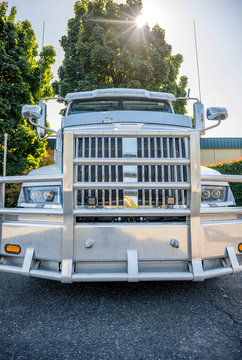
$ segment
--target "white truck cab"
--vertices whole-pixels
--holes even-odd
[[[90,281],[202,280],[212,277],[242,271],[242,261],[242,209],[236,207],[228,181],[242,182],[242,176],[223,176],[213,170],[200,166],[200,134],[227,118],[227,111],[223,108],[208,108],[207,118],[218,122],[206,130],[203,104],[197,100],[194,106],[194,129],[190,116],[174,114],[172,102],[177,100],[174,95],[137,89],[103,89],[93,91],[67,94],[65,100],[67,104],[66,116],[62,120],[61,128],[56,135],[55,165],[33,170],[27,177],[4,177],[1,182],[23,182],[17,209],[1,208],[0,254],[2,258],[0,270],[57,280],[64,282]],[[46,105],[42,102],[36,106],[24,106],[22,112],[38,130],[38,136],[44,137],[46,126]]]

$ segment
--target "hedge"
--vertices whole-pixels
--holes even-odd
[[[242,175],[242,157],[241,157],[237,159],[230,158],[229,162],[224,160],[222,161],[217,163],[213,162],[210,164],[201,164],[203,165],[218,171],[223,174],[225,174]],[[242,183],[230,183],[230,186],[234,196],[236,203],[237,206],[242,206]]]

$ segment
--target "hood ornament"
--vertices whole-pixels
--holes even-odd
[[[104,119],[101,120],[101,124],[107,123],[110,124],[112,122],[113,118],[111,116],[109,117],[110,116],[105,116]]]

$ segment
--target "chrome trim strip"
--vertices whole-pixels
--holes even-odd
[[[5,215],[48,215],[63,215],[63,211],[62,209],[58,209],[50,208],[52,209],[45,208],[41,209],[43,208],[0,208],[0,214]]]
[[[211,181],[234,182],[238,182],[238,183],[242,182],[242,175],[226,175],[220,174],[222,175],[211,175],[201,176],[201,180],[204,181]]]
[[[173,216],[186,216],[190,214],[190,210],[186,209],[149,209],[133,209],[129,210],[123,209],[90,209],[86,208],[81,210],[74,210],[74,215],[86,216],[84,215],[88,214],[100,216],[104,215],[106,212],[108,216],[112,216],[111,214],[115,214],[113,216],[122,215],[126,215],[126,211],[129,216],[133,215],[135,216],[142,215],[146,214],[146,215],[150,214],[152,216],[156,214],[162,213],[166,216],[170,215]],[[0,208],[0,214],[5,215],[44,215],[42,216],[51,215],[55,216],[63,215],[62,209],[49,209],[27,208]],[[211,215],[230,215],[234,214],[237,215],[242,214],[242,207],[225,207],[221,208],[201,208],[200,213],[202,216]]]
[[[117,137],[157,137],[157,132],[151,132],[129,131],[121,131],[115,130],[114,126],[114,130],[110,131],[100,130],[100,132],[94,131],[90,129],[89,129],[85,131],[78,130],[72,131],[67,128],[65,129],[65,133],[70,133],[74,135],[76,137],[80,137],[84,136],[89,137],[110,137],[108,136]],[[159,133],[159,137],[175,137],[179,138],[180,137],[184,138],[189,137],[189,132],[187,131],[168,131],[162,130],[162,133]]]
[[[102,209],[98,208],[86,208],[84,209],[75,209],[73,213],[74,213],[74,216],[189,216],[190,214],[190,209],[179,209],[165,208],[167,209],[162,208],[158,209],[150,208],[143,208],[129,209],[127,208],[123,209],[111,208],[113,209],[106,208]]]
[[[150,189],[184,189],[189,189],[190,187],[190,183],[186,182],[176,182],[178,183],[172,182],[157,183],[155,182],[145,182],[143,183],[139,182],[135,183],[129,182],[106,182],[100,183],[90,182],[80,183],[82,182],[77,182],[73,184],[73,188],[76,189],[111,189],[109,188],[116,189]]]
[[[60,181],[64,178],[63,177],[62,175],[51,175],[45,176],[41,175],[37,176],[30,176],[26,175],[28,176],[12,176],[0,177],[0,183],[6,183],[11,184],[16,183],[20,183],[39,182]]]
[[[217,208],[201,208],[200,211],[201,215],[225,215],[238,214],[242,214],[242,207],[221,207]]]

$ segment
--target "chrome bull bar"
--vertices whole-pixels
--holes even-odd
[[[200,176],[200,156],[199,147],[200,135],[199,131],[193,130],[189,132],[164,132],[158,136],[187,137],[189,141],[189,159],[172,158],[174,159],[143,158],[131,159],[132,158],[82,159],[74,156],[75,152],[74,145],[76,136],[117,136],[132,137],[157,136],[157,133],[121,132],[90,132],[74,132],[66,130],[64,134],[63,176],[10,176],[0,177],[0,215],[59,215],[63,216],[62,262],[61,273],[30,268],[34,255],[34,249],[28,248],[25,254],[22,268],[0,264],[0,270],[13,272],[33,276],[59,280],[63,282],[82,281],[135,281],[158,280],[192,280],[199,281],[211,277],[241,271],[242,267],[238,262],[233,246],[225,247],[232,266],[221,269],[207,270],[203,269],[201,254],[201,240],[200,217],[206,215],[242,214],[242,207],[232,208],[201,208],[201,180],[210,181],[242,182],[242,176],[232,175]],[[187,273],[181,272],[163,273],[138,273],[138,254],[133,250],[127,250],[127,273],[107,274],[103,273],[83,274],[73,272],[74,230],[76,216],[112,216],[184,216],[190,218],[190,230],[189,239],[191,271]],[[118,182],[114,183],[106,182],[90,182],[84,184],[75,180],[75,166],[82,164],[98,164],[107,165],[111,164],[124,165],[136,165],[141,163],[152,165],[188,165],[190,170],[187,182],[170,182],[162,183],[152,182],[139,184],[138,187],[149,189],[190,189],[190,207],[185,209],[162,208],[158,209],[91,209],[75,209],[74,194],[77,189],[88,189],[125,188],[129,189],[137,188],[137,183]],[[10,183],[50,182],[53,181],[63,181],[63,209],[19,209],[3,207],[2,185]]]
[[[223,268],[207,270],[203,270],[199,277],[198,277],[194,271],[194,264],[188,272],[163,272],[138,272],[138,259],[137,252],[133,250],[127,250],[127,272],[103,273],[98,272],[88,273],[75,273],[72,268],[70,270],[71,263],[67,261],[64,264],[65,268],[63,270],[63,262],[62,265],[62,272],[43,270],[32,268],[32,262],[34,258],[34,249],[29,247],[26,251],[22,267],[18,266],[0,265],[0,271],[10,273],[19,274],[27,276],[35,277],[54,280],[58,280],[64,283],[81,282],[126,281],[130,282],[147,281],[186,281],[188,280],[199,281],[215,277],[237,273],[242,271],[242,265],[239,265],[233,246],[227,246],[226,250],[231,266],[227,266]],[[63,277],[63,271],[66,276],[71,272],[70,278]]]

